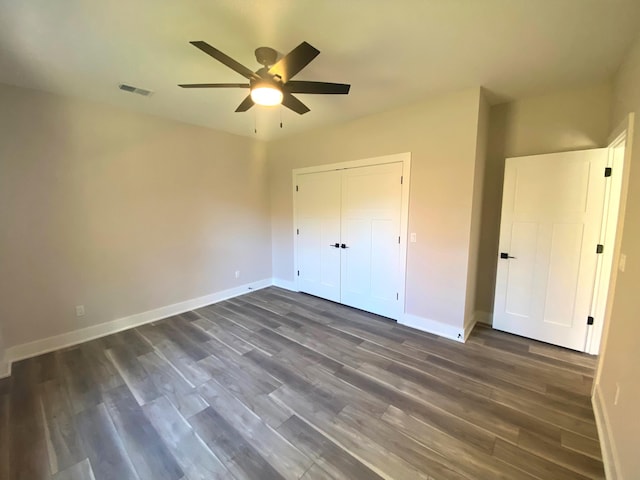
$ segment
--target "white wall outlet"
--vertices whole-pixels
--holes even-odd
[[[235,272],[235,277],[236,279],[240,278],[240,271],[238,270],[236,271]]]
[[[75,307],[76,311],[76,315],[77,317],[81,317],[85,315],[85,309],[84,305],[79,305]]]
[[[619,263],[619,268],[620,272],[624,272],[626,267],[626,261],[627,259],[626,254],[622,253],[620,254]]]
[[[417,237],[416,233],[411,233],[410,236],[410,242],[412,243],[416,243],[417,241]]]

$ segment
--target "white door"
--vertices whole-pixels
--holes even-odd
[[[297,180],[297,191],[296,195],[298,242],[298,286],[301,291],[337,302],[340,302],[340,251],[341,171],[329,171],[299,176]]]
[[[342,196],[341,241],[348,248],[342,249],[341,266],[341,302],[347,305],[397,319],[401,309],[399,304],[398,279],[400,272],[400,221],[402,190],[401,178],[402,174],[402,163],[391,164],[345,170],[342,176]]]
[[[402,302],[399,293],[399,282],[403,267],[400,257],[400,237],[402,204],[402,175],[403,163],[395,163],[297,175],[296,209],[297,213],[298,287],[300,291],[392,318],[398,318],[402,310]]]
[[[597,263],[597,248],[602,218],[605,183],[606,148],[592,150],[513,158],[506,160],[493,326],[497,329],[584,352]]]

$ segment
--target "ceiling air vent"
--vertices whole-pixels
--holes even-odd
[[[144,96],[149,96],[153,94],[153,92],[145,89],[139,88],[125,84],[120,84],[119,87],[122,90],[132,93],[138,94]]]

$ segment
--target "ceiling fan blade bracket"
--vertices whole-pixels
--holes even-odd
[[[307,42],[303,42],[295,48],[281,59],[268,70],[271,75],[278,75],[284,84],[285,84],[311,62],[311,61],[321,52]]]

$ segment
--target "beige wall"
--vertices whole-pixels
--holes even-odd
[[[480,311],[489,313],[493,311],[493,303],[502,196],[502,186],[504,175],[504,159],[510,157],[602,147],[606,145],[610,127],[609,123],[611,95],[610,83],[600,85],[531,98],[493,106],[490,112],[490,124],[482,210],[482,226],[478,272],[476,308]]]
[[[612,125],[617,126],[629,112],[636,112],[635,134],[632,140],[633,144],[623,231],[621,250],[627,257],[625,272],[618,272],[611,314],[604,336],[599,368],[599,388],[605,416],[609,421],[610,431],[619,464],[618,479],[637,479],[640,471],[640,457],[638,453],[638,444],[640,437],[640,422],[637,417],[640,404],[640,299],[639,291],[640,279],[640,129],[637,122],[640,111],[640,39],[638,39],[622,66],[614,81],[612,119]],[[621,387],[618,405],[614,404],[617,384]]]
[[[254,140],[104,106],[33,91],[0,85],[0,314],[7,347],[93,325],[227,289],[244,283],[271,278],[271,259],[268,196],[263,145]],[[74,306],[83,303],[87,315],[77,319]],[[234,271],[241,270],[241,277],[236,281]]]
[[[297,168],[367,158],[402,152],[411,152],[412,158],[410,194],[409,231],[417,233],[417,243],[409,243],[406,298],[406,311],[411,314],[459,327],[463,327],[465,307],[465,291],[468,275],[472,204],[474,184],[480,89],[470,89],[336,126],[304,133],[268,144],[272,215],[273,277],[293,282],[293,212],[291,188],[292,169]]]

